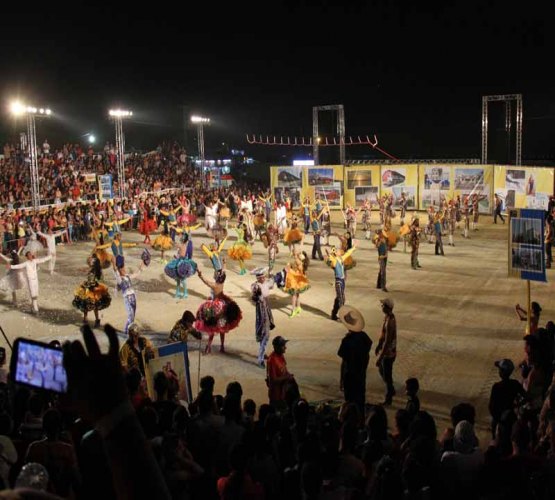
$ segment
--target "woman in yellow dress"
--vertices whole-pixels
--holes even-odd
[[[299,221],[297,216],[292,216],[290,224],[291,224],[290,228],[286,231],[284,235],[283,242],[289,247],[290,251],[290,255],[295,255],[301,250],[297,248],[297,245],[302,244],[304,237],[304,233],[298,229],[298,225]]]
[[[173,249],[173,242],[169,234],[167,221],[164,221],[163,232],[159,235],[156,238],[152,244],[152,248],[161,252],[161,259],[160,259],[162,263],[167,263],[164,258],[164,252]]]
[[[285,270],[286,272],[285,284],[283,290],[287,293],[292,296],[292,311],[290,315],[291,318],[298,315],[302,311],[300,301],[300,295],[309,289],[310,285],[306,273],[309,263],[308,255],[304,251],[299,253],[294,254],[294,258],[292,262],[288,264]]]
[[[343,236],[337,233],[334,233],[339,239],[341,243],[341,250],[343,254],[347,253],[353,246],[353,239],[351,234],[348,230]],[[349,270],[356,266],[356,261],[349,255],[344,259],[343,263],[345,270]]]
[[[242,275],[246,274],[247,270],[246,272],[244,261],[252,259],[252,251],[249,244],[245,240],[245,234],[247,230],[246,223],[236,227],[237,238],[238,238],[234,245],[228,249],[228,256],[232,259],[238,261],[240,266],[240,270],[239,274]]]

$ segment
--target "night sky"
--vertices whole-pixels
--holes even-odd
[[[212,123],[205,133],[208,158],[221,148],[221,142],[244,149],[257,159],[275,161],[305,156],[311,151],[247,147],[245,133],[310,136],[312,132],[312,105],[345,104],[347,135],[377,134],[382,147],[400,158],[479,158],[481,143],[481,96],[485,94],[522,93],[524,97],[524,158],[554,157],[555,93],[553,74],[554,33],[548,26],[552,18],[543,10],[510,9],[508,2],[444,2],[433,8],[426,2],[228,2],[222,7],[213,2],[192,9],[189,2],[174,4],[152,3],[142,9],[136,1],[130,8],[73,3],[63,9],[33,10],[4,16],[0,52],[3,111],[0,127],[1,140],[16,136],[20,128],[5,110],[12,96],[26,97],[36,105],[50,105],[58,116],[37,126],[38,142],[47,137],[53,146],[93,131],[102,143],[112,139],[112,127],[107,117],[108,108],[118,105],[134,110],[134,119],[125,125],[127,145],[147,151],[164,138],[185,139],[183,117],[194,112],[211,117]],[[493,160],[507,161],[504,130],[504,108],[499,104],[490,106],[490,141]],[[383,157],[367,148],[348,148],[348,158]],[[334,116],[321,115],[321,129],[332,134]],[[194,148],[194,130],[189,130],[189,145]]]

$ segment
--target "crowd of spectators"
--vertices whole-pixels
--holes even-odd
[[[73,200],[94,200],[98,195],[98,185],[94,175],[112,174],[115,193],[119,190],[115,148],[107,143],[102,151],[94,151],[92,147],[87,148],[77,144],[67,144],[58,150],[52,150],[46,140],[40,149],[38,161],[40,195],[41,203],[45,205]],[[195,174],[191,161],[184,149],[177,144],[161,144],[156,150],[145,154],[133,153],[127,154],[125,162],[126,176],[125,194],[130,198],[144,191],[158,191],[165,188],[175,188],[198,185],[199,176]],[[18,145],[6,144],[3,150],[3,156],[0,160],[0,207],[20,208],[31,205],[29,158]]]
[[[464,402],[451,408],[451,425],[442,431],[419,398],[419,380],[410,377],[405,384],[407,403],[388,415],[384,406],[366,403],[363,415],[355,402],[312,404],[301,397],[297,386],[284,394],[283,406],[244,398],[240,381],[229,382],[225,394],[215,394],[213,376],[202,377],[199,394],[189,404],[178,398],[178,382],[166,372],[155,373],[151,398],[138,367],[122,370],[115,331],[109,326],[105,327],[112,347],[107,355],[99,354],[91,329],[83,329],[88,355],[77,341],[63,347],[70,388],[69,398],[58,397],[12,385],[2,362],[0,400],[0,481],[4,487],[33,485],[37,467],[43,468],[43,489],[66,498],[282,499],[343,499],[406,500],[419,499],[548,500],[555,496],[555,386],[551,383],[553,356],[552,324],[525,338],[524,360],[520,365],[523,384],[511,376],[515,367],[510,359],[496,361],[501,381],[493,385],[491,395],[492,441],[479,442],[474,427],[477,417],[474,405]]]

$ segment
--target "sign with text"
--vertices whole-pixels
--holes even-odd
[[[509,229],[508,263],[509,276],[526,280],[546,282],[544,234],[545,225],[544,216],[545,214],[543,210],[524,209],[513,209],[509,211],[510,221]]]

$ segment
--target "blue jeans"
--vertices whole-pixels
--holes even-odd
[[[128,329],[130,324],[134,322],[136,310],[136,297],[134,293],[130,295],[124,296],[124,303],[127,314],[127,319],[124,330],[125,334],[128,334]]]

